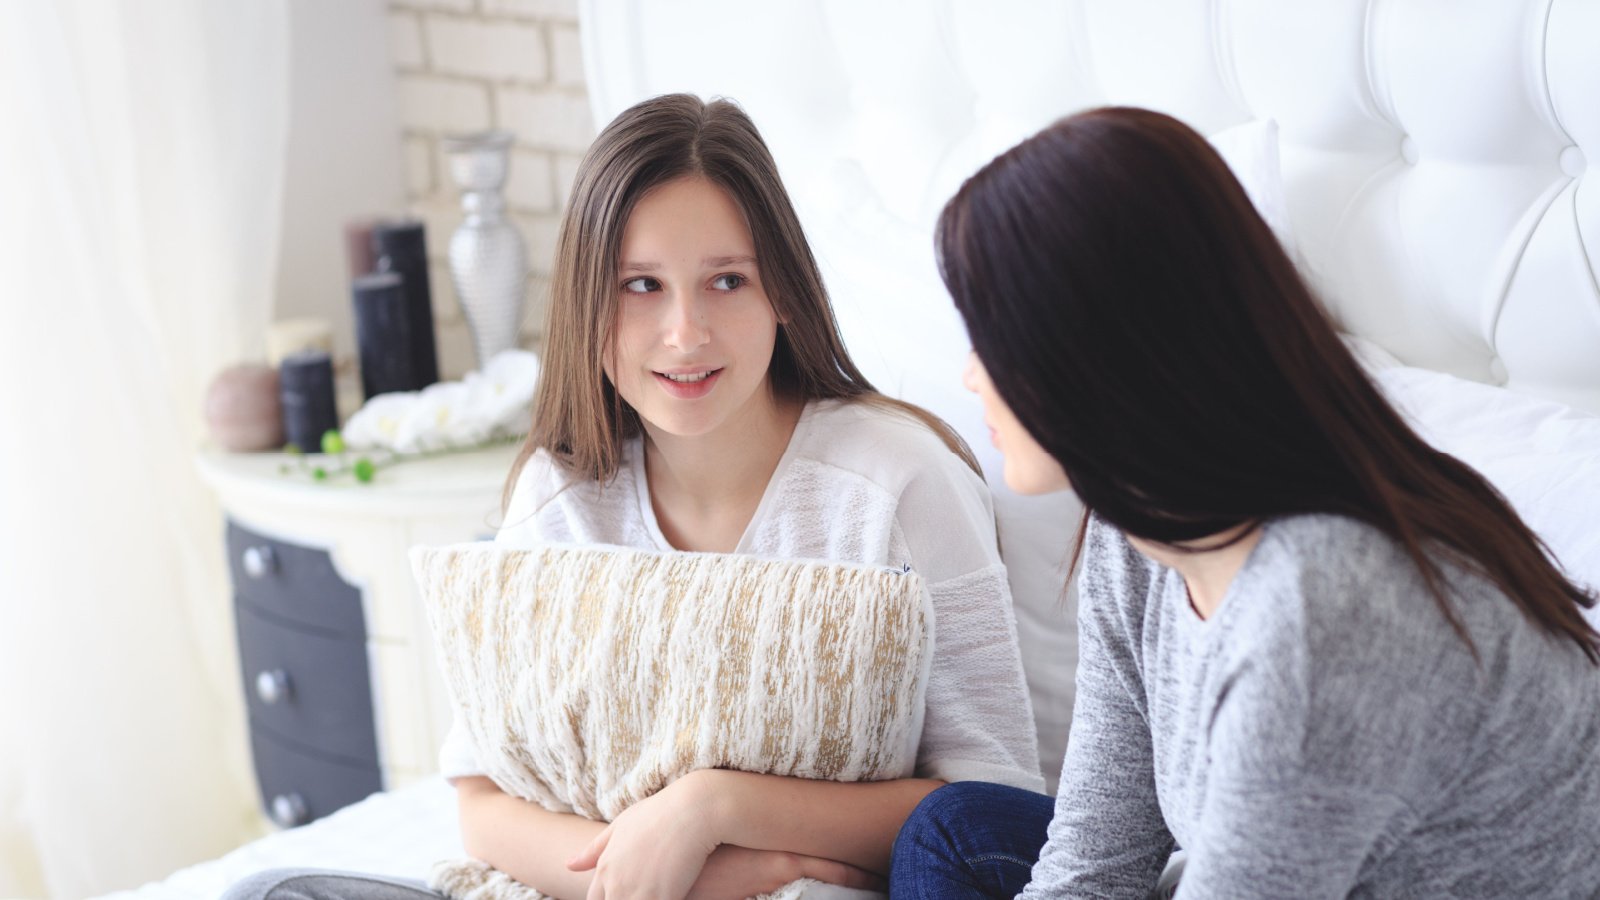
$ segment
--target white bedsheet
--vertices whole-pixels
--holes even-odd
[[[379,793],[306,826],[275,833],[243,846],[218,859],[185,868],[163,880],[107,896],[101,900],[213,900],[234,882],[254,872],[277,867],[313,867],[371,872],[422,879],[437,860],[465,856],[460,842],[454,790],[442,778],[434,777],[394,791]]]

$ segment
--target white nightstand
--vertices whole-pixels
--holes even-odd
[[[500,496],[518,447],[504,446],[413,461],[380,470],[372,484],[360,484],[347,475],[319,484],[303,474],[282,475],[280,466],[295,459],[283,454],[202,453],[196,461],[203,476],[216,490],[229,522],[227,532],[244,687],[263,809],[282,826],[316,819],[377,789],[399,787],[437,770],[436,754],[451,721],[448,697],[434,658],[428,626],[406,554],[410,547],[492,538],[500,522]]]

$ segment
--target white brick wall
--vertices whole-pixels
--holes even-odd
[[[555,83],[560,86],[582,88],[585,84],[585,78],[579,33],[576,25],[551,24],[549,28],[551,43],[553,74]]]
[[[495,128],[510,130],[517,137],[505,194],[512,217],[529,246],[530,268],[523,344],[538,346],[560,218],[578,162],[596,133],[586,98],[576,0],[389,0],[390,48],[399,89],[408,210],[426,223],[442,377],[457,378],[475,366],[468,331],[448,276],[446,256],[450,235],[462,219],[458,194],[437,141],[443,135]]]
[[[423,49],[420,19],[417,15],[395,13],[389,16],[390,32],[390,46],[392,62],[398,71],[407,72],[419,70],[425,66],[426,60]]]
[[[517,81],[539,84],[548,81],[548,70],[545,30],[538,25],[515,22],[496,22],[456,17],[430,16],[425,20],[431,69],[439,73],[484,79],[492,82]]]
[[[492,121],[489,86],[476,82],[448,80],[422,75],[402,75],[398,78],[402,126],[409,132],[418,132],[433,135],[478,130],[490,127]]]
[[[593,139],[595,130],[585,95],[551,87],[530,90],[508,87],[495,92],[495,114],[500,125],[527,137],[521,143],[541,149],[582,153]]]
[[[577,18],[577,0],[483,0],[483,5],[486,12],[493,15],[517,16],[542,20],[561,19],[575,22]]]

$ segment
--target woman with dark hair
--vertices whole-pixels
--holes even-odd
[[[1057,800],[997,785],[952,784],[926,797],[898,836],[891,880],[896,896],[1147,897],[1176,848],[1185,851],[1178,897],[1399,896],[1503,897],[1600,895],[1600,637],[1580,612],[1594,601],[1563,575],[1506,501],[1474,470],[1420,440],[1363,373],[1225,164],[1198,134],[1171,117],[1143,110],[1110,107],[1067,118],[999,157],[971,178],[945,208],[936,236],[944,279],[973,339],[966,384],[982,397],[1010,486],[1025,493],[1074,488],[1088,509],[1075,552],[1081,557],[1077,706]]]

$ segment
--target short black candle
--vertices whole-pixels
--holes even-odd
[[[395,272],[380,272],[356,278],[352,283],[352,296],[363,393],[366,398],[389,392],[419,390],[435,381],[421,367],[403,278]]]
[[[398,273],[404,279],[403,286],[412,337],[411,352],[414,358],[412,369],[423,380],[406,389],[420,389],[438,380],[438,367],[429,276],[429,269],[423,222],[414,220],[377,223],[372,230],[372,243],[380,270]]]
[[[322,434],[338,427],[332,366],[329,354],[318,349],[289,354],[281,361],[279,370],[280,392],[284,429],[287,441],[305,452],[320,452]]]

